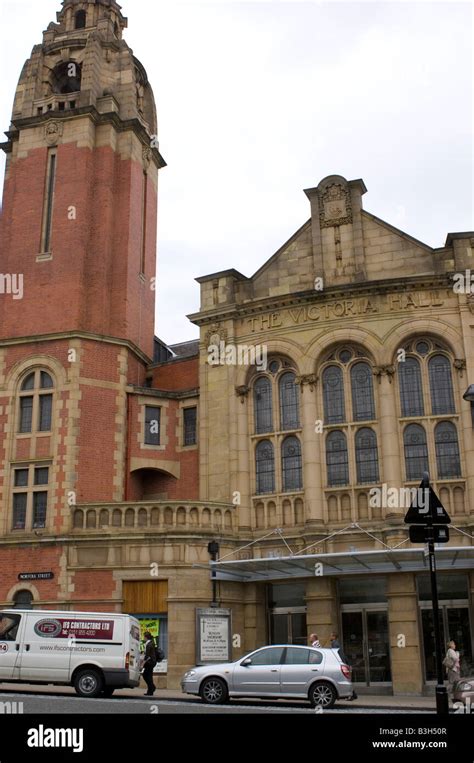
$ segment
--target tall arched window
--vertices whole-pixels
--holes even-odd
[[[296,384],[296,378],[294,372],[283,373],[279,380],[280,416],[280,426],[282,431],[297,429],[300,425],[299,420],[299,390]]]
[[[86,27],[86,11],[84,10],[80,10],[76,12],[75,17],[75,29],[82,29]]]
[[[357,479],[358,484],[377,483],[379,480],[378,452],[377,445],[377,438],[375,432],[369,428],[364,428],[357,431],[355,437],[356,457]]]
[[[405,454],[406,476],[406,480],[417,480],[422,478],[424,471],[429,471],[428,450],[427,446],[426,433],[423,427],[417,424],[411,424],[404,430],[404,448]]]
[[[409,356],[402,362],[398,363],[399,373],[401,408],[403,417],[424,416],[423,390],[420,364],[416,358]]]
[[[297,437],[290,436],[285,439],[282,444],[282,470],[283,492],[290,492],[302,490],[302,474],[301,451],[300,443]]]
[[[257,434],[269,432],[273,432],[273,415],[272,392],[272,385],[269,379],[265,377],[259,377],[255,383],[254,388],[254,401],[255,423],[255,430]]]
[[[353,413],[353,421],[367,421],[375,419],[375,407],[373,389],[373,378],[370,366],[364,362],[354,363],[351,369],[351,382]]]
[[[53,395],[51,392],[54,386],[51,376],[45,371],[36,370],[28,375],[23,382],[20,389],[19,402],[19,425],[18,429],[19,433],[30,433],[34,431],[45,432],[51,431],[52,423],[52,409]]]
[[[348,453],[346,435],[341,431],[333,431],[328,434],[326,441],[327,482],[330,487],[345,485],[349,483]]]
[[[455,412],[455,408],[451,369],[451,364],[449,360],[445,355],[438,354],[431,357],[428,364],[432,410],[433,415],[451,414]]]
[[[439,479],[443,479],[456,478],[461,476],[461,469],[459,448],[457,432],[455,425],[451,422],[443,421],[436,426],[435,431],[435,442],[437,466]]]
[[[323,373],[323,389],[324,411],[324,418],[325,424],[343,423],[345,419],[344,387],[343,380],[343,373],[341,368],[337,366],[328,366]]]
[[[275,481],[274,452],[273,445],[269,440],[259,441],[256,447],[256,494],[263,494],[275,492]]]

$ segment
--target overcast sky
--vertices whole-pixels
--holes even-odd
[[[341,174],[348,179],[363,178],[369,191],[364,198],[365,208],[430,245],[443,246],[448,231],[473,230],[473,5],[469,2],[281,2],[277,0],[233,2],[224,1],[183,3],[178,0],[122,0],[123,12],[130,20],[125,38],[147,70],[157,100],[160,149],[168,165],[160,174],[158,249],[157,334],[170,344],[196,337],[199,331],[184,317],[199,308],[199,287],[194,277],[233,267],[250,276],[309,218],[309,203],[303,192],[329,174]],[[14,92],[22,65],[61,5],[59,0],[0,0],[1,131],[8,129]],[[0,173],[3,182],[4,162],[2,153]]]

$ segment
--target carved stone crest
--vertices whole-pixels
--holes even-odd
[[[223,328],[220,323],[213,323],[210,327],[205,336],[205,341],[206,347],[213,346],[218,346],[221,341],[227,343],[228,333],[227,329]]]
[[[459,371],[461,379],[463,376],[463,372],[466,368],[466,360],[464,359],[455,359],[454,362],[454,367]]]
[[[339,183],[334,183],[326,189],[320,198],[320,222],[321,228],[332,227],[352,223],[352,209],[349,190]]]
[[[49,146],[56,146],[63,133],[63,123],[59,121],[50,121],[46,124],[44,133],[46,142]]]

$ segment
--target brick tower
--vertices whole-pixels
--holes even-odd
[[[10,128],[2,148],[8,154],[0,231],[0,271],[4,288],[12,275],[22,281],[22,293],[13,294],[2,288],[0,302],[0,532],[33,533],[37,530],[68,531],[73,504],[94,501],[121,501],[126,498],[128,479],[127,466],[130,426],[139,427],[138,415],[129,423],[131,387],[145,388],[149,364],[153,361],[157,199],[158,170],[165,164],[158,150],[154,96],[145,70],[121,36],[128,23],[115,0],[64,0],[56,23],[50,23],[22,70],[15,96]]]
[[[127,22],[115,0],[63,0],[61,11],[43,34],[43,43],[35,46],[21,73],[14,101],[11,126],[3,147],[7,157],[0,250],[0,266],[2,274],[23,274],[24,299],[0,300],[1,337],[28,337],[78,331],[126,339],[151,358],[153,350],[154,322],[154,290],[158,169],[164,164],[157,147],[157,127],[154,97],[145,70],[121,36]]]

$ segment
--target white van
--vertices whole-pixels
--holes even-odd
[[[140,683],[140,623],[130,615],[113,613],[99,613],[26,610],[13,609],[0,611],[0,683],[16,683],[72,685],[80,697],[112,696],[114,689],[136,687]]]

